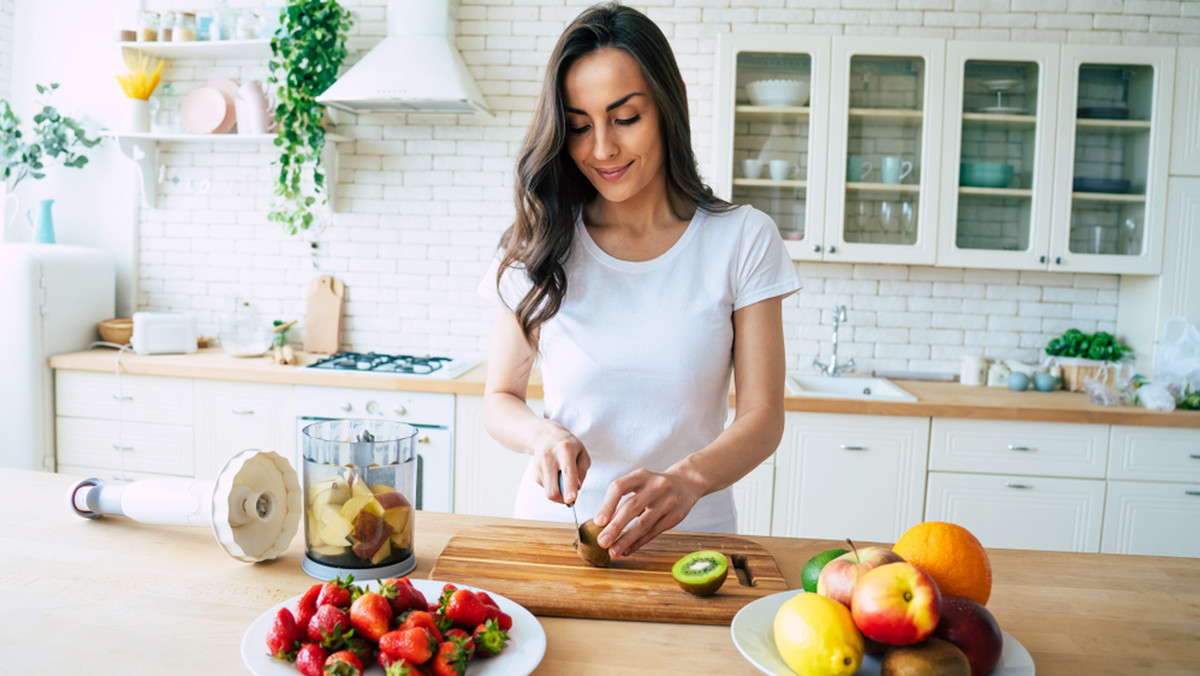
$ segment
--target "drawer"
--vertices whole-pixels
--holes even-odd
[[[1152,483],[1124,481],[1109,481],[1101,551],[1107,553],[1136,554],[1168,556],[1200,557],[1200,483],[1191,484]]]
[[[1021,474],[1075,478],[1105,478],[1110,427],[1106,425],[952,419],[936,419],[932,420],[929,465],[930,470],[1003,474]]]
[[[57,418],[57,463],[63,466],[75,465],[114,469],[123,468],[135,472],[188,476],[194,476],[193,429],[189,426],[183,426],[63,417]]]
[[[1113,425],[1111,434],[1108,473],[1109,479],[1122,479],[1185,482],[1200,482],[1200,429],[1163,428]]]
[[[164,424],[191,425],[193,420],[193,381],[189,379],[121,374],[118,380],[117,374],[58,370],[56,374],[56,415],[126,421]]]
[[[988,548],[1002,548],[1086,552],[1099,552],[1105,496],[1105,480],[929,472],[925,520],[954,522],[967,528]]]

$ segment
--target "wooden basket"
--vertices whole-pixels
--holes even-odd
[[[1102,378],[1103,382],[1112,387],[1117,387],[1118,370],[1115,363],[1099,360],[1085,360],[1079,359],[1077,364],[1060,364],[1060,373],[1064,390],[1074,392],[1083,392],[1085,388],[1085,379],[1093,379]],[[1105,371],[1101,377],[1101,370]]]
[[[98,329],[101,337],[104,341],[120,345],[128,344],[131,338],[133,330],[133,319],[128,318],[114,318],[101,321],[98,325]]]

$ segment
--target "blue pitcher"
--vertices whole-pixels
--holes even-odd
[[[54,202],[53,198],[39,201],[39,206],[26,211],[27,218],[31,226],[34,230],[32,242],[36,243],[55,244],[54,226],[51,209]],[[35,224],[32,214],[36,208],[39,212],[38,220]]]

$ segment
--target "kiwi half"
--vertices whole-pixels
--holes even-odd
[[[579,527],[579,542],[577,548],[577,552],[581,559],[590,565],[596,567],[610,567],[611,559],[607,549],[598,545],[597,538],[603,528],[589,519]]]
[[[712,550],[700,550],[688,554],[678,560],[672,567],[672,575],[682,589],[696,596],[708,596],[714,594],[725,582],[728,571],[728,560],[722,553]]]

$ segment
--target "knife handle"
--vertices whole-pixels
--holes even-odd
[[[557,476],[557,481],[560,494],[564,494],[563,481],[563,474],[561,470],[559,470]],[[565,503],[565,494],[564,497],[564,504],[569,507],[573,505],[573,503]]]

